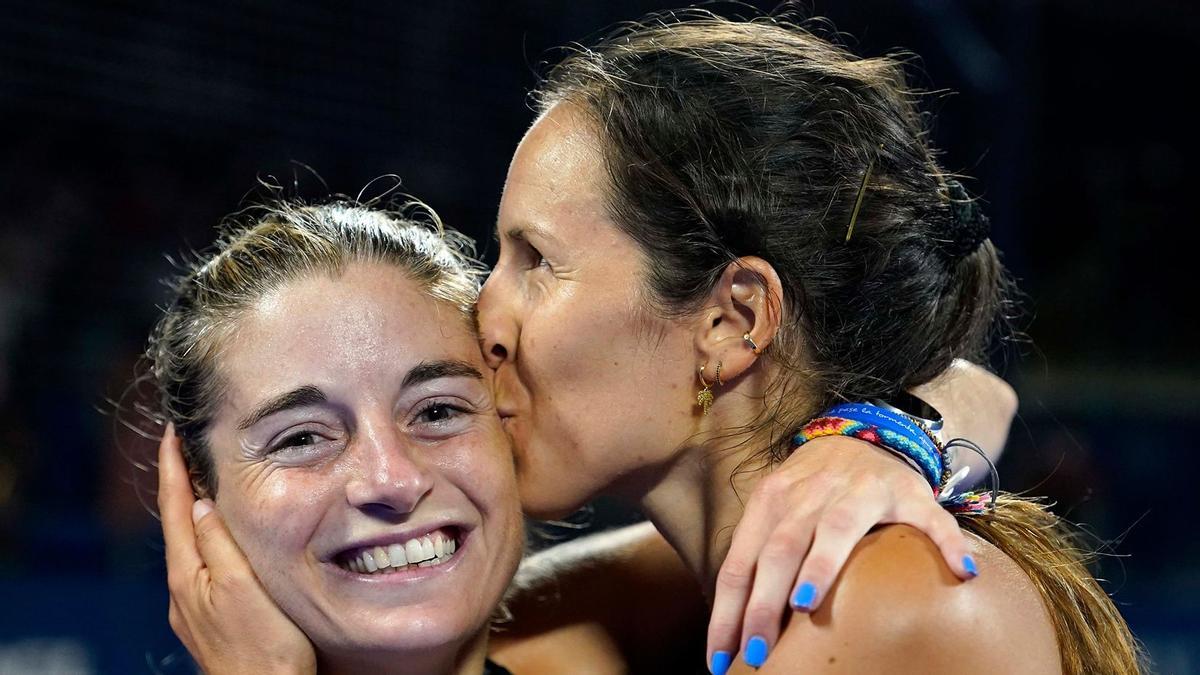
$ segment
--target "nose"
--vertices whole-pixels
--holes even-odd
[[[507,284],[505,271],[498,266],[489,277],[481,290],[476,316],[483,354],[485,361],[490,368],[496,369],[507,360],[515,358],[519,329],[512,306],[513,296]]]
[[[358,461],[353,476],[346,484],[347,499],[351,506],[372,515],[387,519],[394,519],[412,512],[433,486],[432,476],[419,455],[414,454],[398,430],[385,428],[377,430],[367,429],[357,439]]]

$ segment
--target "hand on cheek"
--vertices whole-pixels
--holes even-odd
[[[316,655],[306,636],[276,606],[259,583],[248,562],[209,500],[195,500],[181,453],[181,442],[170,425],[160,444],[158,504],[163,528],[170,595],[169,618],[172,628],[204,672],[213,675],[240,673],[316,673]]]

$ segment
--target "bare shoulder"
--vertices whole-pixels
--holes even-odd
[[[962,582],[949,571],[934,544],[919,531],[905,525],[891,525],[872,532],[856,548],[828,598],[814,615],[794,614],[763,669],[763,673],[819,672],[948,672],[965,668],[991,670],[995,672],[1060,673],[1060,660],[1053,626],[1034,584],[1012,560],[983,540],[968,534],[981,575],[972,581]]]

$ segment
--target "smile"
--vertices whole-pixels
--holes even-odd
[[[356,549],[339,554],[335,562],[343,569],[360,574],[372,575],[393,573],[414,567],[430,567],[443,564],[451,559],[459,547],[454,532],[449,528],[437,530],[423,536],[392,544]]]

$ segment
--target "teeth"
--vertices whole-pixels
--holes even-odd
[[[405,543],[405,549],[407,557],[410,564],[424,559],[420,542],[416,538]]]
[[[388,555],[392,565],[398,567],[403,566],[407,564],[407,560],[404,546],[397,544],[393,544],[388,547]]]
[[[457,550],[457,543],[440,530],[428,535],[402,543],[394,543],[386,547],[380,546],[361,550],[357,556],[338,564],[344,568],[359,574],[390,574],[409,566],[428,567],[440,565],[447,561]]]

